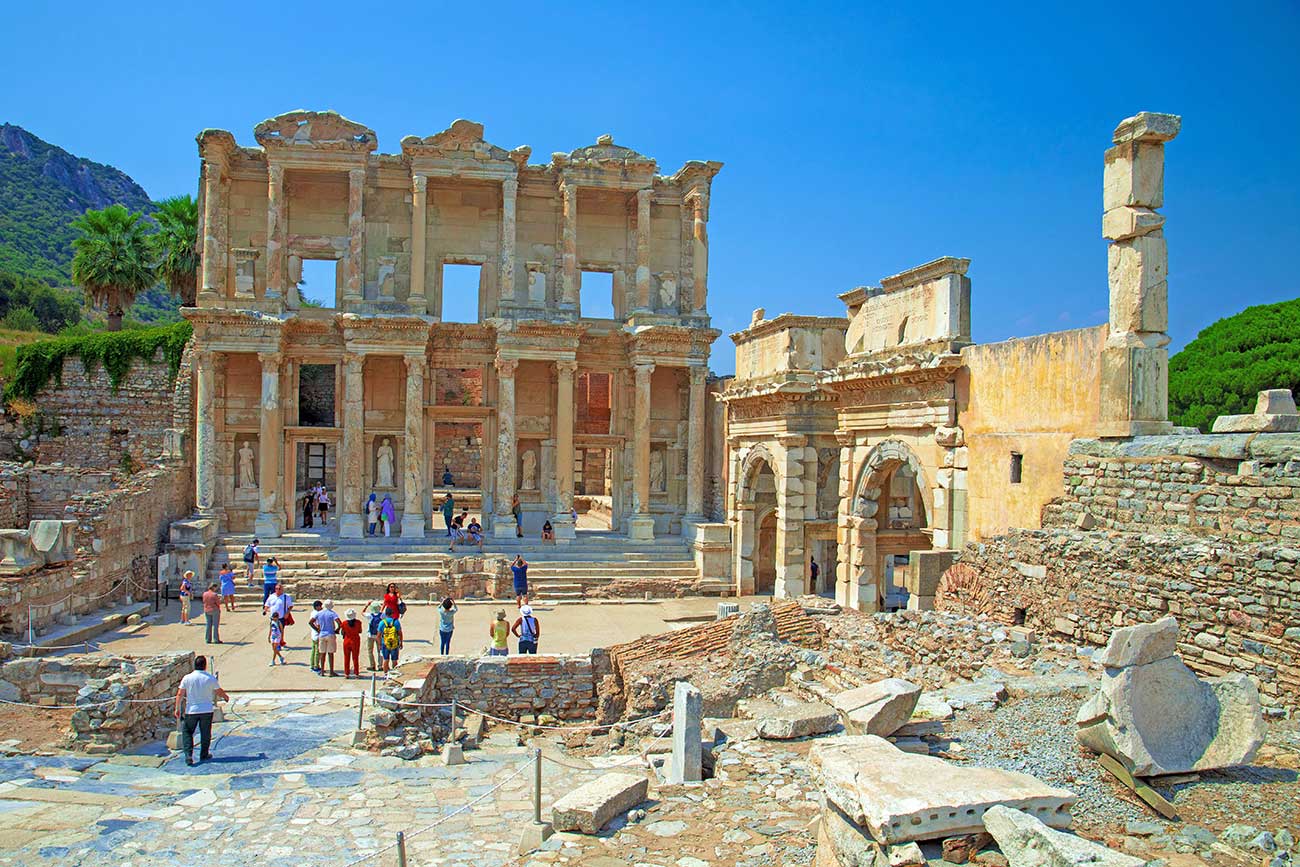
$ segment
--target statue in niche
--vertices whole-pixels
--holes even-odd
[[[394,477],[394,452],[390,444],[390,439],[384,438],[377,452],[376,467],[376,487],[383,488],[395,488]]]
[[[238,487],[242,489],[257,488],[257,483],[255,475],[254,452],[246,439],[240,447],[238,455],[238,466],[239,480]]]
[[[656,450],[651,452],[650,459],[650,487],[653,492],[666,492],[666,478],[663,452]]]
[[[534,450],[530,449],[523,453],[521,464],[521,479],[520,490],[535,490],[537,486],[537,458]]]

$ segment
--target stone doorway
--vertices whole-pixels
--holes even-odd
[[[774,593],[776,580],[776,511],[772,510],[763,515],[758,524],[757,540],[754,557],[754,576],[755,586],[754,591],[756,595],[770,595]]]

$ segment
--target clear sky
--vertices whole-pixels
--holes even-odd
[[[657,159],[666,174],[688,159],[721,159],[711,207],[710,312],[724,334],[746,325],[752,309],[842,315],[836,294],[945,254],[972,258],[974,338],[981,342],[1099,323],[1107,317],[1106,253],[1100,230],[1102,154],[1117,121],[1142,109],[1183,115],[1183,132],[1167,149],[1166,202],[1173,349],[1214,320],[1249,305],[1300,296],[1295,257],[1300,250],[1300,9],[1295,3],[980,4],[610,3],[374,3],[321,1],[297,4],[12,3],[3,13],[5,51],[0,59],[0,116],[49,141],[128,172],[155,198],[197,190],[196,134],[203,127],[229,128],[246,145],[257,121],[292,108],[333,109],[376,129],[384,152],[396,152],[403,135],[436,133],[459,116],[483,122],[488,140],[501,146],[532,145],[535,162],[592,142],[602,132]],[[735,361],[725,335],[714,348],[713,369],[730,373]]]

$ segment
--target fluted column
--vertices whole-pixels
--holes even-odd
[[[577,367],[576,361],[565,361],[556,362],[557,377],[556,425],[555,430],[557,503],[557,513],[553,521],[557,539],[573,538],[575,533],[572,515],[574,483],[574,377]]]
[[[337,500],[339,531],[341,537],[360,538],[364,535],[364,520],[361,512],[364,457],[363,355],[349,353],[344,356],[343,423],[343,435],[338,467],[338,493]]]
[[[267,221],[267,271],[265,297],[269,299],[279,298],[283,295],[285,274],[284,204],[284,185],[283,168],[276,164],[271,164],[268,169],[268,198]]]
[[[365,229],[363,201],[365,170],[358,168],[349,171],[349,211],[348,215],[349,247],[344,286],[344,302],[360,302],[362,298],[362,284],[364,272],[364,239]]]
[[[705,384],[707,369],[702,366],[689,367],[690,383],[688,413],[686,520],[703,521],[703,516],[705,438]]]
[[[707,295],[708,249],[707,226],[709,201],[707,192],[698,191],[692,196],[693,210],[693,312],[701,313],[705,312]]]
[[[562,279],[561,306],[574,308],[578,305],[579,293],[579,277],[577,255],[577,187],[570,183],[561,184],[563,224],[562,229]]]
[[[404,484],[404,509],[401,525],[401,536],[418,538],[425,536],[426,524],[423,501],[423,474],[424,446],[423,441],[425,360],[423,356],[406,356],[405,424],[403,450]]]
[[[497,448],[496,489],[494,497],[494,512],[496,517],[493,526],[494,536],[512,537],[515,531],[511,511],[516,482],[517,445],[515,427],[515,376],[518,360],[498,358],[496,362],[497,376]]]
[[[499,302],[498,307],[513,305],[515,300],[516,215],[518,184],[517,180],[512,177],[502,181],[502,191],[501,232],[498,294]]]
[[[222,169],[219,164],[207,160],[204,165],[204,195],[202,264],[200,292],[209,298],[209,303],[215,303],[217,297],[224,295],[225,257],[220,242],[220,209]]]
[[[635,307],[637,311],[651,311],[651,287],[650,252],[651,234],[650,219],[651,203],[653,192],[651,188],[637,190],[636,262],[635,282],[636,296]]]
[[[261,538],[276,538],[282,534],[284,523],[283,510],[280,505],[280,480],[283,431],[283,418],[280,404],[281,354],[277,352],[258,353],[262,366],[261,389],[258,480],[259,484],[259,509],[255,523],[255,534]]]
[[[629,535],[635,539],[652,539],[654,535],[654,522],[650,508],[650,434],[651,378],[655,367],[653,363],[641,362],[635,364],[635,382],[633,466],[633,516],[629,521]]]
[[[214,513],[216,487],[215,482],[216,467],[214,354],[209,351],[200,351],[195,358],[195,390],[196,420],[195,459],[195,495],[197,511],[202,514]]]
[[[427,311],[426,284],[427,186],[427,175],[415,174],[412,179],[412,210],[410,284],[408,303],[413,313],[422,314]]]

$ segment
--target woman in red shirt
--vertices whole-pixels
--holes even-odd
[[[399,619],[405,607],[395,584],[390,583],[383,598],[383,606],[385,614],[395,619]]]
[[[345,678],[350,678],[354,675],[359,678],[359,654],[363,624],[358,618],[354,609],[349,609],[346,613],[346,618],[339,625],[342,637]]]

